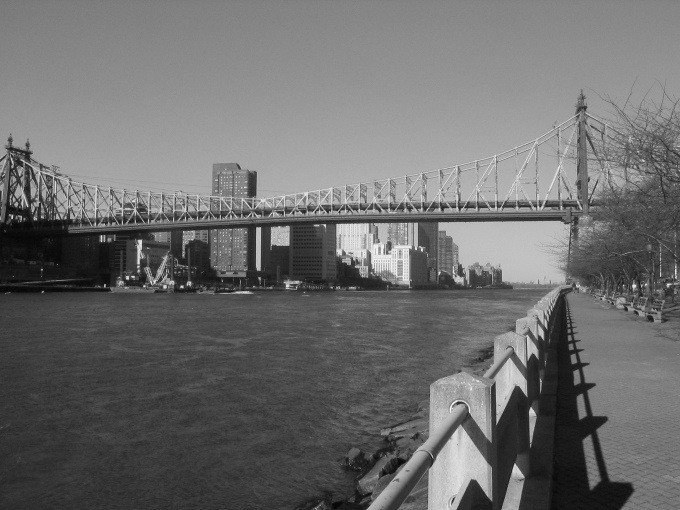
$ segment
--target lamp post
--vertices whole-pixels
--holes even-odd
[[[653,295],[654,270],[654,248],[651,242],[646,244],[646,250],[649,254],[650,258],[650,267],[648,283],[648,296],[650,299]]]

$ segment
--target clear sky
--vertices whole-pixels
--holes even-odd
[[[632,87],[644,91],[656,82],[665,83],[672,94],[680,92],[680,2],[645,1],[555,2],[527,1],[234,1],[3,1],[0,7],[0,135],[12,133],[17,144],[30,138],[37,160],[56,165],[76,180],[132,189],[209,192],[212,162],[236,162],[257,172],[259,196],[311,190],[438,169],[488,156],[530,140],[572,115],[579,90],[585,89],[591,113],[607,114],[598,94],[623,99]],[[562,278],[551,257],[539,247],[566,233],[563,225],[555,223],[484,224],[442,224],[460,247],[462,263],[501,263],[506,281]]]

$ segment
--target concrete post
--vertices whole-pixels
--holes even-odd
[[[448,444],[443,448],[429,472],[428,491],[428,510],[448,509],[454,497],[459,491],[466,478],[476,480],[489,501],[493,501],[493,509],[500,508],[503,501],[499,501],[496,464],[497,458],[495,435],[496,417],[495,384],[492,380],[466,373],[460,373],[437,380],[430,386],[430,430],[437,430],[438,426],[449,414],[454,403],[462,401],[468,405],[470,415],[452,436]]]
[[[529,421],[528,392],[528,364],[527,341],[526,336],[511,332],[496,336],[494,342],[494,353],[496,358],[502,355],[509,346],[515,350],[513,356],[508,360],[496,379],[497,419],[501,421],[501,415],[505,423],[516,422],[517,428],[516,457],[513,470],[515,476],[527,476],[529,471],[530,428]],[[503,437],[498,429],[498,438]]]
[[[540,396],[541,366],[540,362],[542,358],[541,347],[538,341],[537,336],[538,322],[536,316],[520,318],[516,322],[516,333],[525,335],[527,348],[527,396],[531,412],[534,416],[538,414],[539,396]]]

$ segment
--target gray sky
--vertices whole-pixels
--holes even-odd
[[[75,180],[143,190],[209,191],[211,165],[215,162],[235,162],[257,171],[259,196],[311,190],[438,169],[492,155],[532,139],[572,115],[579,90],[585,89],[590,111],[603,116],[607,112],[598,94],[624,99],[633,85],[641,94],[656,82],[666,83],[670,93],[680,94],[680,2],[411,1],[233,1],[229,2],[173,1],[3,1],[0,10],[0,129],[20,143],[29,137],[38,161],[57,165]],[[502,264],[506,281],[562,277],[539,247],[566,232],[561,224],[475,224],[442,224],[460,247],[462,262]]]

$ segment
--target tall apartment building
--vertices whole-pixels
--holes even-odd
[[[245,276],[245,271],[256,269],[256,227],[228,229],[220,229],[212,230],[210,234],[211,264],[218,276]],[[223,196],[239,198],[255,198],[257,185],[257,172],[242,169],[238,163],[215,163],[212,170],[212,194],[216,196]]]
[[[304,224],[290,226],[290,261],[289,274],[291,279],[315,281],[330,281],[335,279],[337,275],[336,250],[336,226],[331,224]]]

